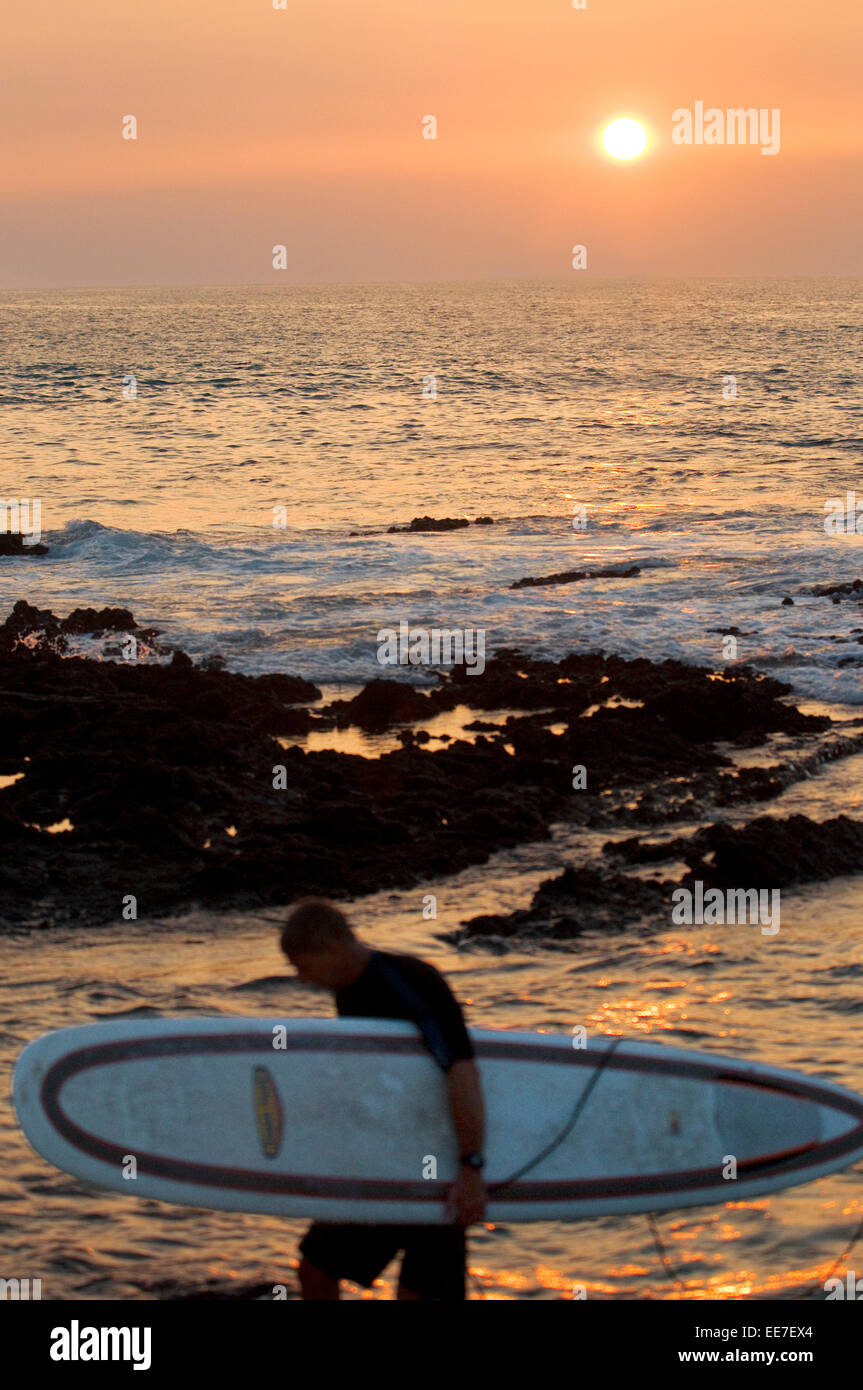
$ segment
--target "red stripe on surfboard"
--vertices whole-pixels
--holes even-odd
[[[41,1099],[46,1115],[66,1141],[86,1155],[119,1166],[129,1150],[91,1134],[65,1115],[59,1095],[67,1080],[83,1071],[120,1062],[172,1056],[273,1052],[272,1033],[238,1032],[222,1034],[181,1034],[106,1043],[78,1049],[53,1063],[42,1080]],[[779,1079],[731,1071],[728,1063],[627,1055],[618,1050],[604,1064],[610,1069],[679,1075],[708,1079],[716,1083],[749,1086],[815,1101],[856,1117],[859,1124],[844,1135],[821,1144],[811,1142],[786,1151],[739,1162],[737,1183],[803,1170],[854,1151],[863,1144],[863,1100],[830,1091],[814,1082]],[[367,1201],[395,1200],[440,1203],[450,1182],[380,1180],[277,1173],[195,1163],[154,1154],[137,1154],[138,1171],[154,1177],[217,1189]],[[506,1202],[582,1201],[717,1187],[717,1167],[662,1174],[517,1183],[507,1187]],[[420,1053],[426,1050],[419,1038],[359,1034],[287,1033],[285,1050]],[[478,1056],[596,1067],[605,1055],[541,1044],[478,1040],[474,1044]],[[494,1182],[489,1182],[490,1196],[494,1201]]]

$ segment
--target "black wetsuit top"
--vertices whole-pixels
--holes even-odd
[[[475,1055],[461,1009],[446,981],[436,968],[414,956],[375,950],[360,977],[352,984],[334,993],[337,1011],[340,1016],[407,1020],[420,1028],[427,1047],[443,1070],[447,1072],[456,1061],[472,1059]]]

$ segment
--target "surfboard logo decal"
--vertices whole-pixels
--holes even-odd
[[[272,1158],[277,1156],[281,1148],[283,1133],[283,1113],[277,1090],[271,1075],[265,1066],[256,1066],[253,1075],[253,1090],[255,1117],[261,1147],[265,1157]]]

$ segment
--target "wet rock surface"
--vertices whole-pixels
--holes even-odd
[[[20,603],[0,629],[0,774],[13,781],[0,788],[0,918],[5,926],[121,922],[125,899],[134,896],[139,919],[200,905],[252,909],[316,892],[340,899],[389,888],[401,889],[478,864],[497,851],[548,838],[557,821],[611,831],[703,818],[706,807],[771,796],[823,759],[859,750],[859,732],[836,735],[829,719],[803,715],[787,700],[788,687],[741,667],[716,673],[670,661],[656,663],[590,654],[543,662],[511,648],[497,652],[478,676],[458,666],[425,692],[400,681],[374,680],[353,700],[321,705],[317,687],[288,673],[254,677],[195,665],[183,652],[145,663],[64,656],[63,642],[88,627],[107,634],[143,632],[127,610],[78,610],[65,619]],[[399,727],[402,746],[379,757],[283,745],[311,731]],[[603,863],[593,870],[594,920],[622,924],[639,916],[638,893],[653,894]],[[811,752],[773,767],[738,770],[719,744],[756,747],[772,736],[812,743]],[[479,719],[471,741],[458,736],[432,751],[422,723],[457,706],[506,715],[503,723]],[[581,907],[560,916],[583,930],[585,880],[580,877]],[[573,790],[575,765],[585,768],[585,788]],[[543,907],[552,935],[565,932]]]
[[[853,594],[863,594],[863,580],[857,579],[853,581],[829,585],[814,586],[810,592],[816,596],[849,596]]]
[[[363,729],[372,731],[385,729],[396,723],[410,723],[429,715],[429,702],[426,697],[406,682],[381,678],[368,683],[358,695],[349,701],[334,701],[328,708],[328,713],[337,727],[348,727],[353,724]]]
[[[385,530],[353,531],[348,533],[350,537],[359,537],[396,534],[427,534],[451,531],[466,528],[472,524],[480,526],[495,525],[494,519],[489,516],[477,516],[471,524],[470,518],[434,518],[430,516],[414,517],[407,525],[392,525]]]
[[[413,518],[407,526],[392,526],[387,529],[387,534],[416,533],[428,533],[448,531],[465,528],[471,524],[469,518],[435,518],[428,516]],[[484,520],[483,524],[488,524]]]
[[[685,862],[686,872],[667,877],[631,877],[608,864],[568,869],[541,884],[528,907],[509,914],[479,916],[465,921],[459,930],[444,935],[444,939],[460,944],[482,938],[569,941],[587,932],[618,930],[644,922],[671,928],[674,890],[682,887],[693,891],[697,881],[707,889],[774,890],[863,871],[863,824],[844,816],[820,823],[798,815],[786,818],[761,817],[738,827],[723,823],[709,825],[690,836],[652,841],[637,837],[606,844],[603,854],[614,863],[643,870],[652,866],[669,874],[673,863]]]
[[[567,584],[587,579],[606,578],[631,578],[641,574],[640,566],[634,565],[627,567],[616,567],[593,571],[575,570],[555,573],[550,575],[539,577],[526,577],[509,585],[511,590],[533,587],[549,586]]]
[[[674,859],[685,861],[690,872],[681,879],[683,886],[698,878],[708,887],[781,888],[794,884],[813,882],[863,871],[863,824],[843,815],[820,823],[799,815],[786,818],[763,816],[738,827],[721,823],[704,827],[690,837],[675,838],[661,846],[633,838],[605,848],[607,853],[632,865]]]
[[[568,868],[558,876],[544,881],[536,892],[529,907],[506,915],[486,915],[473,918],[463,925],[463,930],[443,935],[445,939],[458,943],[481,937],[539,939],[545,941],[570,940],[589,930],[621,930],[632,925],[640,918],[653,918],[669,910],[670,895],[663,884],[641,881],[638,885],[638,901],[634,901],[634,881],[623,874],[615,874],[585,866],[580,869]]]
[[[2,532],[0,536],[0,557],[16,557],[41,556],[49,553],[49,547],[41,543],[26,543],[23,534],[12,532]]]
[[[59,619],[49,610],[40,610],[23,600],[16,603],[11,613],[0,628],[0,654],[9,655],[18,649],[27,647],[62,654],[68,650],[67,637],[71,635],[86,635],[98,638],[108,633],[129,634],[150,644],[154,652],[159,651],[157,630],[140,628],[129,610],[118,608],[105,608],[98,610],[91,608],[74,609],[65,619]]]

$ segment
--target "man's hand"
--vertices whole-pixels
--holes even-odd
[[[461,1166],[458,1177],[451,1187],[447,1197],[446,1206],[447,1215],[455,1219],[456,1223],[465,1227],[483,1221],[485,1214],[486,1196],[485,1183],[481,1172],[466,1166]]]
[[[484,1136],[484,1107],[479,1072],[475,1059],[460,1059],[451,1066],[448,1075],[450,1101],[459,1155],[482,1152]],[[486,1193],[482,1172],[467,1165],[460,1165],[459,1173],[447,1196],[446,1209],[449,1218],[460,1225],[466,1226],[483,1221],[485,1213]]]

